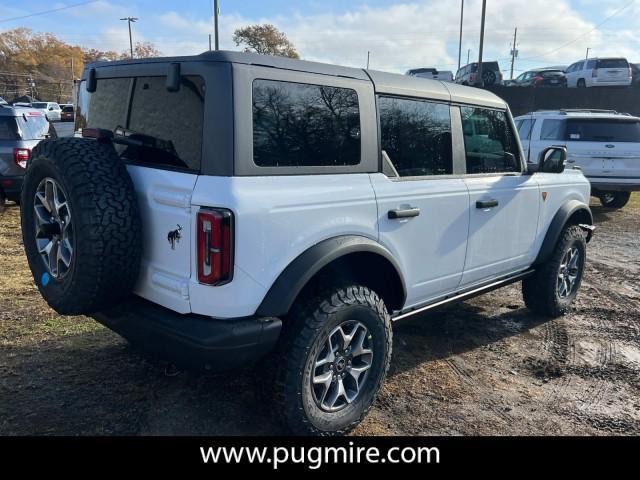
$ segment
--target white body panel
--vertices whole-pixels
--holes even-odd
[[[389,249],[402,267],[407,287],[407,308],[454,290],[459,286],[463,271],[466,251],[466,242],[469,225],[469,195],[463,179],[429,179],[393,181],[382,174],[372,174],[371,179],[379,205],[380,243]],[[420,208],[419,217],[401,219],[388,219],[388,211],[401,208]]]
[[[191,196],[197,180],[197,175],[181,173],[165,170],[128,165],[128,170],[136,190],[142,222],[143,248],[141,271],[138,283],[134,291],[137,295],[180,313],[191,313],[189,298],[189,283],[191,276],[191,259],[194,246],[191,201]],[[181,239],[172,246],[168,239],[169,232],[177,229],[182,226],[180,233]]]
[[[235,229],[235,265],[233,281],[221,287],[201,286],[194,276],[189,285],[192,312],[222,318],[253,315],[270,287],[285,268],[304,251],[323,240],[342,235],[360,235],[376,240],[378,236],[378,212],[375,198],[368,173],[343,175],[272,176],[264,177],[199,177],[193,193],[192,202],[195,216],[198,206],[221,207],[228,208],[234,213]],[[192,270],[195,271],[196,258],[192,258]]]

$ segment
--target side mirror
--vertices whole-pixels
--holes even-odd
[[[567,149],[563,146],[552,146],[546,148],[540,153],[538,167],[537,171],[547,173],[562,173],[565,168],[565,164],[567,157]]]
[[[92,93],[96,91],[97,87],[97,79],[96,70],[95,68],[91,68],[88,73],[88,76],[86,84],[86,88],[87,92]]]

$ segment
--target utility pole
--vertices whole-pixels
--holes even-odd
[[[486,8],[486,0],[483,0],[482,4],[481,27],[480,37],[479,54],[478,68],[477,70],[476,85],[480,87],[484,86],[483,75],[483,67],[482,63],[483,59],[484,35],[485,28]]]
[[[471,49],[468,49],[467,60],[466,64],[467,66],[470,62],[470,55]]]
[[[212,49],[212,35],[210,34],[208,35],[209,45],[209,51],[213,50]]]
[[[586,50],[586,55],[585,59],[586,61],[589,57],[589,53],[591,49],[589,46]]]
[[[128,23],[129,36],[130,46],[130,56],[132,60],[134,57],[133,48],[132,35],[131,22],[135,23],[138,19],[139,18],[131,17],[120,18],[121,21],[127,21]]]
[[[370,61],[370,51],[367,51],[367,67],[366,65],[367,70],[369,69]]]
[[[463,30],[464,8],[464,0],[461,0],[461,8],[460,23],[459,44],[458,66],[458,70],[460,70],[461,64],[462,41],[463,34]]]
[[[219,19],[219,13],[218,0],[214,0],[214,24],[215,46],[215,50],[218,51],[219,49],[219,31],[218,27]]]
[[[515,58],[518,56],[517,43],[517,27],[515,28],[513,44],[511,52],[511,68],[510,77],[511,81],[513,79],[514,69]]]

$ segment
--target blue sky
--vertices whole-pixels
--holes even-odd
[[[240,26],[260,22],[271,22],[286,33],[306,59],[363,67],[370,49],[372,68],[400,72],[412,67],[429,66],[456,70],[458,50],[459,0],[242,0],[220,0],[221,20],[221,47],[229,49],[237,49],[231,40],[233,30]],[[500,61],[503,71],[508,72],[510,44],[514,28],[518,26],[520,59],[516,62],[516,72],[539,65],[569,64],[584,56],[587,47],[591,47],[594,56],[623,55],[640,62],[640,35],[637,28],[640,20],[640,1],[622,0],[488,0],[485,59]],[[128,45],[127,25],[118,18],[131,15],[141,19],[134,26],[134,40],[152,41],[166,55],[199,53],[208,47],[208,33],[213,32],[211,0],[100,0],[78,7],[12,21],[6,19],[51,9],[82,3],[82,0],[60,2],[39,0],[0,0],[0,30],[22,26],[53,33],[70,43],[106,50],[124,51]],[[477,56],[481,0],[465,0],[463,64],[470,48],[472,59]],[[617,11],[619,12],[603,24],[598,25]]]

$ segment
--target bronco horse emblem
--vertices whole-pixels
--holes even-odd
[[[175,244],[180,242],[182,227],[178,224],[177,229],[169,232],[167,238],[172,250],[175,250]]]

